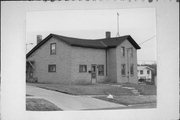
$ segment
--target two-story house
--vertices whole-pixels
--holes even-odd
[[[137,71],[137,51],[140,47],[134,40],[130,35],[118,37],[111,37],[110,32],[106,32],[106,37],[102,39],[82,39],[62,36],[53,34],[48,35],[45,39],[40,41],[31,51],[27,53],[26,58],[26,80],[31,81],[43,83],[51,83],[72,84],[91,84],[105,82],[107,81],[115,83],[122,83],[129,82],[136,83],[138,82]]]

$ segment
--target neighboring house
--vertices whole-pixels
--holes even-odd
[[[147,66],[139,66],[137,67],[138,69],[138,79],[143,79],[147,82],[153,82],[152,79],[153,81],[152,77],[154,77],[152,75],[153,69]]]
[[[45,39],[39,42],[26,56],[26,80],[32,82],[30,81],[45,83],[50,83],[73,84],[91,84],[105,82],[123,83],[127,82],[136,83],[138,82],[137,75],[137,49],[140,49],[139,45],[136,43],[130,35],[119,37],[110,38],[110,32],[106,32],[106,38],[102,39],[91,40],[75,38],[68,37],[52,34],[48,35]]]

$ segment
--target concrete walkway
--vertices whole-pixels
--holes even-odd
[[[31,95],[33,95],[33,97],[42,98],[43,98],[53,103],[59,107],[60,108],[64,110],[78,110],[95,109],[100,109],[115,108],[126,107],[126,106],[109,102],[101,100],[86,96],[80,96],[70,95],[59,92],[48,90],[32,86],[27,86],[26,89],[26,94]]]

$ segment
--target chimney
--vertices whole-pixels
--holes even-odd
[[[42,35],[37,35],[37,44],[39,44],[42,40]]]
[[[107,31],[106,34],[106,38],[111,38],[111,32]]]

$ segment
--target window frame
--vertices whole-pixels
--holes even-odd
[[[130,56],[133,57],[133,48],[131,46],[130,51]]]
[[[134,74],[134,65],[133,62],[130,66],[130,73],[132,77]]]
[[[140,70],[140,74],[142,75],[143,74],[143,70]]]
[[[98,76],[104,76],[104,66],[105,65],[102,64],[98,65]],[[100,67],[101,65],[102,69],[101,71]],[[101,74],[101,72],[102,72],[102,73]]]
[[[56,64],[49,64],[48,67],[48,72],[52,73],[55,72],[56,72],[56,68]],[[52,71],[51,67],[55,67],[55,70],[53,71]]]
[[[56,43],[50,43],[50,55],[56,55]],[[53,45],[55,45],[55,49],[53,53],[53,51],[52,47],[53,49]]]
[[[147,74],[149,75],[150,74],[150,70],[147,70]]]
[[[79,64],[79,73],[86,73],[87,71],[87,65],[83,64]],[[85,69],[83,71],[83,66]],[[81,67],[82,67],[82,68],[81,69]]]
[[[123,46],[121,46],[121,52],[123,57],[125,57],[125,47]]]

